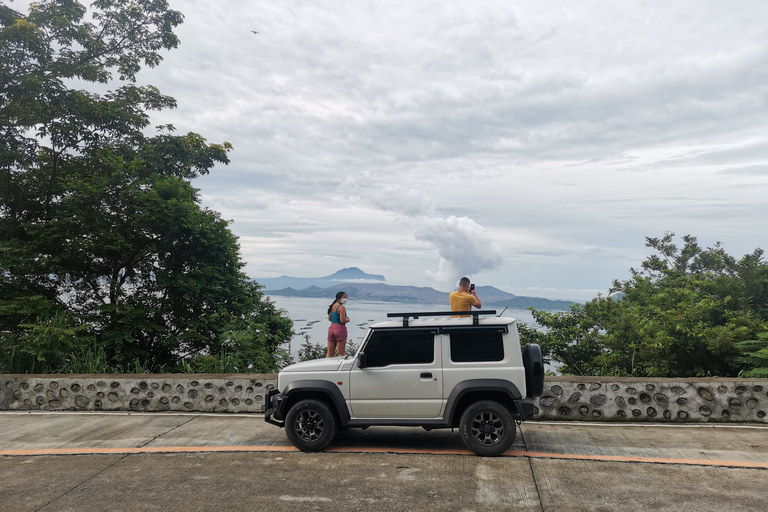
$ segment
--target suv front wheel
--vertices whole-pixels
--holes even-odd
[[[466,447],[478,455],[491,457],[500,455],[510,449],[515,437],[515,423],[513,417],[506,407],[495,401],[479,401],[470,405],[463,413],[460,420],[460,435]]]
[[[286,436],[293,445],[303,451],[319,451],[326,447],[334,438],[337,430],[334,414],[325,403],[312,399],[305,399],[297,402],[290,408],[286,416],[285,426]]]

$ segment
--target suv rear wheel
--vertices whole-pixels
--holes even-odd
[[[291,443],[302,451],[319,451],[326,447],[334,438],[337,430],[334,414],[325,403],[313,399],[299,400],[289,410],[286,416],[285,427],[286,435]]]
[[[514,419],[507,408],[495,401],[479,401],[470,405],[463,413],[460,420],[460,433],[462,440],[468,449],[481,456],[498,456],[510,449],[516,435]]]

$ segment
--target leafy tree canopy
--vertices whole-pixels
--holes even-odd
[[[566,313],[533,312],[534,318],[544,331],[524,328],[522,334],[527,341],[540,343],[544,351],[563,364],[563,373],[586,375],[647,376],[666,377],[735,376],[765,366],[764,350],[759,350],[768,330],[768,265],[763,259],[763,251],[758,249],[738,260],[727,254],[720,243],[703,250],[692,235],[682,237],[684,244],[681,248],[673,243],[674,233],[667,233],[663,238],[646,238],[646,245],[657,252],[643,262],[640,269],[630,269],[631,278],[625,281],[615,281],[609,297],[599,297],[583,305],[575,305]]]
[[[26,15],[0,4],[0,301],[0,371],[51,371],[67,366],[74,354],[87,353],[95,343],[117,367],[140,361],[155,368],[180,368],[183,359],[237,354],[239,370],[274,370],[273,352],[291,334],[292,324],[245,276],[237,240],[218,213],[203,207],[191,180],[210,171],[218,163],[228,164],[229,143],[211,144],[198,134],[175,135],[169,124],[153,136],[145,135],[150,111],[175,107],[175,101],[150,85],[135,85],[139,69],[161,63],[161,52],[175,48],[179,42],[173,31],[183,20],[182,14],[170,9],[166,0],[95,0],[89,9],[73,0],[35,2]],[[85,89],[90,82],[119,86],[100,95]]]

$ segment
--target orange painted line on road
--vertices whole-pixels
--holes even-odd
[[[736,461],[728,461],[713,459],[689,459],[645,457],[606,456],[596,455],[581,455],[537,452],[517,451],[508,451],[503,454],[504,456],[517,457],[540,458],[569,459],[576,460],[618,462],[653,463],[662,464],[700,465],[711,466],[719,466],[762,469],[768,469],[768,463],[764,462]]]
[[[690,459],[668,458],[638,457],[566,454],[520,451],[508,451],[501,455],[509,457],[545,458],[611,462],[625,462],[694,465],[719,466],[764,469],[768,469],[768,463],[760,462],[736,461],[727,461],[712,459]],[[363,448],[340,447],[325,451],[330,452],[361,453],[443,454],[462,455],[474,455],[470,450],[430,450],[416,449],[400,450],[389,448]]]
[[[72,448],[17,450],[0,450],[0,456],[88,455],[141,454],[166,453],[200,453],[223,452],[300,452],[297,448],[290,446],[225,446],[217,447],[195,446],[185,446],[181,447],[135,447],[113,448]],[[730,461],[711,459],[693,459],[588,455],[519,451],[507,451],[502,456],[511,457],[542,458],[610,462],[645,463],[714,466],[759,469],[768,469],[768,462]],[[375,453],[408,454],[460,455],[474,455],[468,450],[451,450],[406,449],[369,447],[337,447],[324,451],[328,453]]]
[[[68,448],[21,450],[0,450],[0,456],[28,456],[51,455],[101,455],[124,454],[163,453],[186,453],[209,452],[298,452],[299,450],[292,446],[235,446],[213,447],[198,446],[196,447],[184,446],[182,447],[132,447],[110,448]]]

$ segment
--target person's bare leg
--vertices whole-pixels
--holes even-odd
[[[336,349],[337,343],[336,341],[328,340],[328,346],[326,358],[334,357],[334,353]]]
[[[338,355],[343,357],[345,355],[345,351],[347,340],[342,340],[344,341],[338,341],[336,345],[338,349]]]

